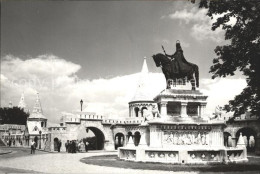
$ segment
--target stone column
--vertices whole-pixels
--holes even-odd
[[[201,117],[201,105],[198,105],[198,116]]]
[[[187,112],[187,102],[181,102],[181,117],[188,117]]]
[[[142,117],[142,114],[140,109],[138,112],[138,117]]]
[[[130,104],[129,107],[129,117],[132,117],[132,108]]]
[[[160,129],[159,131],[156,127],[156,125],[152,125],[150,128],[150,147],[159,148],[161,147],[161,141],[160,137],[159,133],[160,135]]]
[[[131,116],[129,117],[135,117],[135,113],[133,105],[131,108]]]
[[[204,113],[205,115],[206,103],[200,103],[199,109],[200,111],[199,115],[201,116],[199,117],[205,117]]]
[[[126,146],[128,141],[127,136],[128,135],[124,135],[124,146]]]
[[[161,116],[165,118],[167,115],[167,102],[161,102],[160,104],[161,110],[161,114],[160,112]]]

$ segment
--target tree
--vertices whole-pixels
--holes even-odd
[[[231,76],[235,75],[236,71],[241,71],[247,80],[247,85],[239,95],[238,95],[225,106],[225,110],[230,111],[234,111],[234,116],[238,116],[248,111],[255,115],[260,115],[260,78],[258,74],[260,74],[260,8],[260,1],[256,0],[201,0],[199,6],[201,8],[207,8],[208,10],[207,16],[211,17],[212,20],[215,15],[220,15],[212,25],[212,30],[215,30],[220,27],[225,31],[225,40],[229,40],[230,44],[215,47],[216,58],[213,59],[213,64],[210,68],[210,73],[213,73],[212,78]],[[231,18],[235,19],[235,25],[229,22]]]
[[[25,112],[24,111],[24,110],[17,107],[12,107],[14,108],[0,108],[0,123],[3,124],[11,124],[26,125],[27,118],[29,117],[29,114]]]

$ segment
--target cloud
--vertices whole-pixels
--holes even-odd
[[[83,110],[91,112],[95,112],[100,115],[113,118],[123,118],[128,117],[128,102],[134,97],[140,76],[139,73],[105,79],[103,78],[91,80],[87,79],[79,79],[76,75],[81,66],[52,55],[45,55],[23,60],[17,57],[9,56],[5,57],[1,63],[1,107],[7,106],[9,101],[12,100],[14,105],[18,105],[21,93],[24,91],[25,95],[25,100],[30,110],[32,110],[37,90],[40,94],[40,97],[44,114],[52,122],[58,122],[62,112],[72,112],[80,109],[80,105],[79,101],[83,98]],[[207,109],[209,113],[214,110],[215,106],[224,104],[238,94],[239,94],[246,84],[244,79],[221,79],[217,80],[205,79],[201,79],[201,90],[207,95],[209,95]],[[147,80],[148,87],[147,91],[153,97],[165,88],[165,81],[163,73],[149,73]],[[38,79],[38,83],[29,83],[32,79],[29,78]],[[47,70],[52,68],[55,67],[51,72]]]
[[[202,22],[202,21],[206,22],[208,21],[208,17],[206,16],[207,10],[208,9],[202,9],[198,10],[197,8],[192,8],[189,10],[185,9],[178,11],[178,10],[173,13],[168,15],[169,18],[174,19],[178,19],[182,21],[185,21],[186,25],[187,24],[191,22]]]
[[[58,121],[63,111],[68,112],[75,111],[80,109],[79,101],[83,98],[85,110],[111,117],[126,117],[128,113],[128,103],[134,95],[139,77],[139,73],[105,79],[101,78],[92,80],[87,79],[79,79],[76,75],[80,68],[80,66],[53,55],[45,55],[25,60],[10,55],[5,57],[4,57],[1,63],[1,106],[6,106],[11,99],[14,105],[18,104],[21,93],[24,91],[27,105],[32,110],[37,91],[40,93],[40,96],[44,113],[51,121]],[[153,86],[152,90],[158,92],[164,84],[156,84],[157,81],[164,78],[162,74],[150,73],[148,80]]]
[[[220,105],[221,106],[228,104],[228,101],[234,99],[234,96],[240,94],[247,84],[245,79],[239,78],[240,79],[221,78],[220,78],[212,80],[213,79],[202,79],[201,82],[202,87],[201,90],[204,94],[208,96],[207,103],[208,101],[207,107],[206,109],[208,114],[212,114],[214,111],[216,106]]]
[[[178,20],[180,21],[180,25],[183,25],[183,21],[186,24],[184,25],[191,24],[190,35],[198,41],[209,40],[219,43],[224,40],[224,34],[223,30],[219,28],[214,31],[211,30],[211,27],[218,17],[223,16],[221,15],[215,15],[212,20],[207,16],[206,15],[208,10],[206,9],[199,9],[198,7],[194,7],[190,8],[191,7],[187,7],[184,9],[175,11],[175,12],[170,14],[167,16],[169,19]],[[231,23],[234,22],[232,18]]]

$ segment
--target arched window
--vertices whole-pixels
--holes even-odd
[[[142,118],[144,115],[144,110],[146,109],[147,111],[147,107],[143,107],[141,108],[141,112]]]
[[[140,108],[136,107],[134,108],[135,114],[135,116],[138,117],[139,109]]]
[[[134,138],[134,145],[137,146],[139,145],[141,136],[140,134],[141,133],[137,131],[136,133],[135,131]]]

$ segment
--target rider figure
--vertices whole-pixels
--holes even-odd
[[[164,54],[172,60],[174,60],[175,59],[177,54],[179,53],[183,53],[183,51],[181,47],[180,42],[178,39],[176,42],[176,52],[172,55]]]

